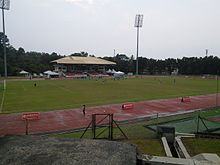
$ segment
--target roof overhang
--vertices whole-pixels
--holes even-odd
[[[76,64],[81,65],[79,64],[84,65],[117,65],[115,64],[117,63],[106,60],[95,57],[84,57],[72,56],[68,56],[57,60],[51,61],[51,63],[63,64],[78,65]]]

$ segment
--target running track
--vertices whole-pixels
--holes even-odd
[[[191,101],[182,103],[179,98],[159,100],[156,100],[137,102],[134,103],[134,109],[126,110],[122,110],[121,107],[122,104],[107,105],[103,106],[91,107],[86,107],[86,116],[83,116],[82,109],[72,109],[55,111],[45,112],[41,112],[41,119],[39,120],[29,122],[29,134],[47,133],[54,132],[65,131],[87,127],[91,120],[91,115],[95,113],[114,113],[114,120],[118,121],[122,121],[135,119],[142,118],[154,115],[158,113],[161,114],[168,114],[181,112],[185,112],[191,110],[198,109],[202,109],[216,106],[216,94],[190,97]],[[18,113],[14,114],[0,114],[0,136],[11,135],[25,135],[25,122],[21,119],[22,113]],[[220,104],[220,99],[218,101]]]

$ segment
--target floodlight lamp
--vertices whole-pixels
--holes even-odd
[[[10,6],[10,0],[0,0],[0,8],[5,10],[9,10]]]
[[[143,25],[143,15],[141,14],[137,14],[135,18],[135,27],[142,27]]]

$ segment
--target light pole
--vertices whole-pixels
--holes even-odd
[[[207,49],[205,49],[206,56],[208,56],[209,50]]]
[[[2,9],[2,13],[3,29],[3,45],[4,61],[4,74],[5,72],[4,78],[5,76],[4,83],[4,89],[6,89],[6,85],[7,71],[7,63],[6,48],[6,44],[5,29],[5,25],[4,14],[4,10],[9,10],[10,2],[10,0],[0,0],[0,8]]]
[[[143,15],[141,14],[137,14],[135,18],[135,26],[137,29],[137,52],[136,56],[137,54],[136,61],[136,75],[138,75],[138,61],[139,47],[139,27],[140,29],[143,25]]]
[[[219,89],[218,82],[219,81],[218,78],[218,73],[217,71],[216,80],[217,80],[216,87],[216,91],[217,89],[216,94],[216,108],[218,105],[218,93]]]

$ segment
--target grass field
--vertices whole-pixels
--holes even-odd
[[[213,139],[197,138],[183,138],[183,142],[186,147],[187,151],[189,152],[190,156],[194,156],[201,153],[215,153],[219,155],[220,157],[220,140],[218,139]]]
[[[8,81],[6,91],[3,90],[3,84],[0,83],[0,112],[5,113],[9,113],[29,111],[43,111],[56,110],[68,108],[75,108],[80,107],[84,104],[90,106],[110,104],[126,102],[169,98],[173,98],[183,96],[201,95],[206,94],[216,93],[216,81],[212,80],[197,78],[187,78],[175,77],[175,85],[174,82],[174,77],[145,77],[143,78],[137,78],[118,80],[101,80],[103,79],[95,80],[44,80]],[[191,114],[187,114],[161,118],[157,120],[152,120],[129,124],[121,124],[121,127],[128,137],[128,140],[123,140],[121,141],[136,145],[139,152],[152,155],[164,156],[165,154],[162,145],[155,132],[146,128],[146,125],[161,122],[165,122],[198,115],[196,112]],[[203,152],[215,152],[219,155],[219,140],[208,140],[200,139],[195,141],[195,139],[184,139],[184,143],[192,156],[193,155]],[[215,109],[211,111],[200,112],[200,115],[205,118],[220,115],[220,109]],[[76,132],[74,133],[70,133],[55,135],[50,135],[52,136],[74,138],[79,138],[82,134],[82,132]],[[116,128],[114,131],[114,137],[120,139],[124,136]],[[84,138],[91,138],[91,131],[87,131]],[[97,133],[97,134],[103,130],[99,129]],[[108,134],[103,134],[104,138]],[[35,82],[38,86],[34,86]]]
[[[165,156],[165,153],[161,142],[159,138],[158,140],[155,132],[144,127],[146,123],[148,123],[148,121],[146,122],[141,122],[133,124],[124,124],[120,126],[120,127],[129,139],[125,139],[123,135],[119,130],[118,128],[114,128],[114,136],[113,134],[114,139],[120,141],[135,145],[138,149],[138,152],[146,154],[156,155]],[[82,132],[77,132],[73,133],[67,133],[55,135],[50,135],[52,136],[64,138],[80,138],[80,136],[84,133]],[[88,130],[83,137],[83,138],[87,138],[91,139],[92,138],[92,134],[91,130]],[[108,131],[105,131],[104,133],[99,136],[99,138],[107,138],[108,136]],[[96,130],[97,135],[105,129],[106,128],[100,128]]]
[[[157,119],[153,119],[135,123],[131,123],[127,124],[125,123],[119,125],[128,138],[126,141],[124,138],[123,142],[130,143],[136,145],[140,153],[148,154],[152,155],[165,156],[165,153],[161,142],[158,138],[156,132],[151,130],[146,127],[146,125],[159,123],[170,122],[174,120],[179,120],[191,117],[195,117],[199,114],[197,112],[194,112],[186,114],[172,116],[164,117]],[[204,152],[208,152],[220,154],[220,140],[205,139],[201,139],[200,138],[198,142],[194,142],[197,140],[190,138],[186,138],[185,140],[184,138],[184,143],[192,156],[196,155],[196,154]],[[213,108],[215,109],[211,109],[208,111],[202,111],[201,113],[204,118],[212,117],[218,115],[220,115],[220,109]],[[70,138],[80,138],[83,133],[83,130],[82,132],[66,133],[62,134],[52,135],[51,136]],[[124,137],[121,133],[117,128],[114,128],[114,139],[119,140],[121,141]],[[84,138],[92,138],[92,134],[91,130],[88,130],[83,137]],[[102,134],[99,138],[107,138],[108,132],[107,131]],[[98,134],[103,131],[104,128],[99,128],[96,133]],[[201,147],[200,147],[199,143],[202,143]],[[206,146],[206,141],[208,141],[207,145]],[[196,126],[195,124],[195,128],[196,130]]]
[[[29,111],[45,111],[69,108],[74,108],[81,107],[84,103],[88,106],[102,105],[109,104],[126,102],[168,98],[172,98],[180,96],[197,95],[216,93],[216,81],[212,80],[197,78],[184,78],[176,77],[174,82],[174,77],[146,77],[142,78],[134,78],[119,80],[114,80],[110,79],[106,80],[45,80],[7,81],[7,88],[4,94],[3,84],[0,84],[0,89],[1,113],[9,113]],[[36,83],[37,87],[34,87],[34,83]],[[3,95],[5,95],[3,100]]]

